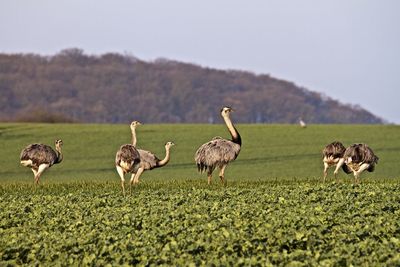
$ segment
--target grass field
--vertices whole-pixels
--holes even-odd
[[[380,159],[375,172],[362,174],[363,178],[375,178],[386,179],[399,177],[400,171],[400,126],[333,125],[310,125],[306,130],[293,125],[238,125],[243,141],[242,150],[237,160],[227,167],[226,176],[228,181],[245,180],[294,180],[299,179],[316,180],[320,179],[322,171],[321,151],[325,145],[335,140],[340,140],[346,145],[358,142],[368,143]],[[28,144],[38,142],[54,145],[54,140],[60,137],[63,141],[64,162],[49,169],[42,177],[42,183],[77,181],[119,181],[114,165],[115,153],[121,144],[130,143],[130,130],[128,125],[64,124],[0,124],[0,146],[1,150],[0,167],[1,182],[33,182],[33,175],[29,169],[21,167],[19,163],[19,152]],[[169,124],[167,125],[143,125],[138,128],[138,145],[157,154],[160,158],[164,156],[164,145],[166,141],[174,141],[177,145],[172,148],[170,164],[165,167],[142,175],[142,182],[163,180],[164,181],[180,179],[206,179],[204,175],[197,174],[193,156],[198,147],[215,136],[230,137],[224,125],[180,124]],[[341,178],[351,177],[342,173]]]
[[[160,157],[164,156],[164,142],[173,140],[177,145],[172,148],[170,164],[163,168],[143,173],[141,182],[127,198],[122,197],[118,177],[114,165],[115,152],[121,144],[130,142],[129,125],[63,124],[0,124],[0,265],[105,265],[133,264],[144,265],[257,265],[326,266],[400,264],[400,165],[400,126],[338,125],[311,125],[304,130],[295,125],[237,125],[243,140],[242,150],[237,160],[228,166],[226,173],[228,187],[222,187],[215,176],[213,186],[207,186],[205,175],[198,174],[192,157],[196,149],[215,135],[229,137],[224,125],[179,124],[157,125],[143,125],[138,128],[138,146],[153,151]],[[338,139],[346,145],[358,142],[368,143],[380,159],[374,173],[362,173],[362,185],[352,185],[352,177],[340,172],[341,183],[321,181],[322,172],[321,151],[324,145]],[[19,165],[19,155],[22,148],[33,142],[52,144],[59,138],[63,140],[64,161],[45,172],[41,179],[41,187],[34,187],[32,171]]]

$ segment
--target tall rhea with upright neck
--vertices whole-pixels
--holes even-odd
[[[225,139],[221,137],[215,137],[210,141],[205,143],[199,147],[195,154],[195,161],[198,168],[199,172],[207,171],[208,184],[211,184],[212,174],[216,167],[220,168],[219,176],[222,183],[226,185],[224,174],[226,168],[228,164],[236,159],[240,152],[242,142],[241,137],[239,133],[233,124],[230,118],[230,114],[233,110],[229,107],[223,107],[221,110],[221,114],[231,136],[231,140]]]

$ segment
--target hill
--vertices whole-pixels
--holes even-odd
[[[238,111],[235,116],[237,122],[248,123],[295,123],[301,115],[309,123],[383,123],[384,121],[361,107],[343,104],[326,96],[295,85],[294,83],[274,78],[268,75],[258,75],[249,72],[206,68],[193,64],[184,63],[163,59],[147,62],[132,56],[113,53],[98,55],[86,55],[81,49],[66,49],[53,56],[43,56],[31,54],[0,54],[0,120],[5,121],[84,122],[109,123],[125,123],[135,119],[145,122],[160,123],[214,122],[219,120],[218,109],[224,105],[230,105]]]

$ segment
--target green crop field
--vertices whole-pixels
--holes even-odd
[[[144,173],[131,195],[123,197],[114,164],[115,154],[120,145],[131,142],[129,125],[68,124],[0,124],[0,265],[60,265],[64,266],[79,265],[103,266],[128,265],[226,265],[353,266],[400,265],[400,126],[338,125],[310,125],[305,130],[295,125],[236,125],[243,138],[242,150],[237,160],[229,165],[226,171],[227,186],[223,187],[215,173],[214,182],[210,187],[204,174],[198,174],[193,157],[195,151],[203,143],[215,136],[229,137],[224,125],[181,124],[143,125],[138,128],[138,146],[152,151],[160,157],[164,156],[164,145],[168,140],[176,143],[171,152],[171,161],[167,166]],[[338,184],[332,179],[325,183],[321,181],[322,171],[321,151],[325,145],[336,139],[347,145],[360,142],[368,143],[380,159],[374,173],[362,173],[360,185],[354,185],[352,176],[340,172]],[[27,144],[38,142],[53,145],[55,139],[63,139],[64,162],[53,166],[42,175],[40,186],[33,186],[33,172],[19,164],[19,153]]]

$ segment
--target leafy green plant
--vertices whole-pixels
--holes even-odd
[[[172,185],[165,182],[157,183],[145,182],[134,189],[133,195],[126,198],[121,197],[117,183],[99,183],[89,185],[84,183],[45,185],[35,190],[30,184],[17,187],[2,186],[0,201],[0,247],[0,259],[2,264],[51,264],[55,263],[101,265],[111,264],[198,265],[202,264],[229,265],[243,264],[300,265],[370,265],[398,263],[400,235],[399,231],[400,197],[396,192],[400,189],[399,184],[386,184],[370,183],[359,186],[348,184],[318,184],[306,183],[296,184],[235,182],[227,188],[192,185],[183,182]]]
[[[245,139],[243,150],[227,174],[229,186],[223,187],[216,181],[209,187],[205,177],[197,174],[191,158],[197,146],[224,128],[219,125],[149,125],[143,128],[138,144],[162,155],[163,140],[173,136],[177,146],[170,163],[165,168],[144,175],[142,181],[129,196],[123,197],[120,191],[119,180],[113,165],[113,158],[119,145],[129,141],[129,128],[120,125],[0,124],[2,155],[0,159],[0,265],[89,265],[93,266],[120,265],[204,265],[323,266],[374,266],[381,265],[396,266],[400,264],[400,184],[398,178],[398,126],[309,126],[306,130],[287,125],[238,125]],[[374,144],[375,151],[381,159],[375,173],[365,175],[361,185],[353,185],[352,180],[341,174],[341,182],[330,181],[326,183],[321,182],[322,167],[319,149],[335,137],[348,144],[355,139]],[[45,175],[41,186],[35,188],[29,169],[18,166],[19,149],[33,141],[49,143],[61,136],[65,144],[65,162],[53,168]]]

